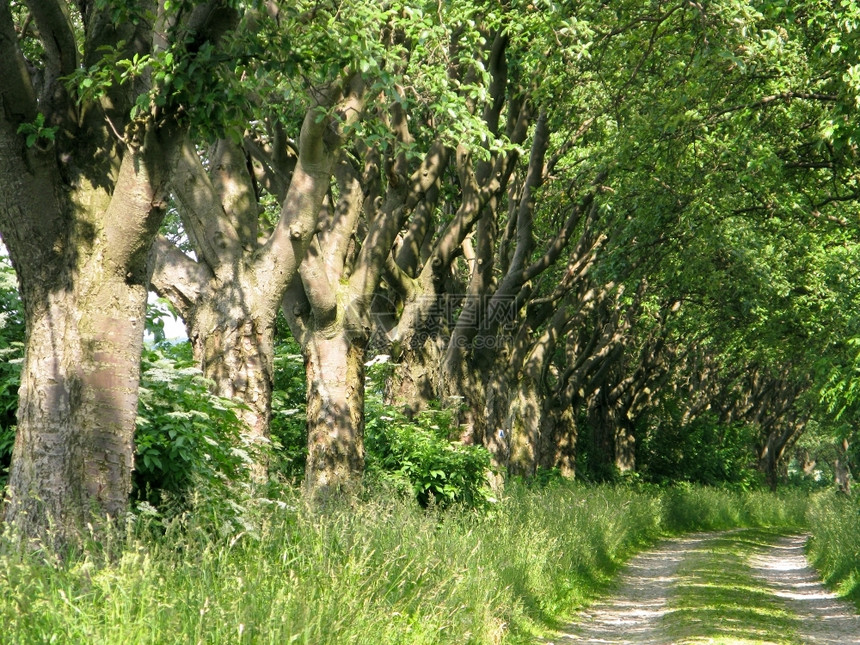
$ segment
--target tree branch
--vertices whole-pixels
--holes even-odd
[[[318,93],[317,99],[307,112],[301,130],[299,157],[286,197],[283,202],[279,221],[265,245],[258,251],[254,269],[259,278],[257,282],[278,300],[295,275],[315,232],[323,200],[330,186],[335,151],[341,143],[343,129],[337,130],[335,117],[343,128],[358,118],[364,104],[364,83],[358,74],[344,81],[345,87],[328,87]],[[336,106],[336,116],[320,117],[320,111]]]
[[[537,120],[527,172],[517,213],[517,241],[515,250],[508,273],[521,273],[527,259],[531,253],[534,246],[533,231],[533,222],[535,206],[535,191],[543,184],[543,173],[545,156],[549,142],[549,131],[546,112],[542,111]]]
[[[54,91],[53,82],[61,77],[70,75],[78,66],[78,52],[67,1],[60,2],[56,0],[28,0],[27,4],[37,25],[46,54],[48,71],[46,81],[47,91]]]
[[[549,246],[543,256],[536,261],[523,271],[523,282],[529,281],[554,264],[569,241],[573,232],[581,219],[584,211],[594,212],[598,208],[594,198],[594,192],[588,194],[583,202],[573,209],[561,231]]]
[[[149,258],[151,277],[151,286],[158,295],[167,299],[185,321],[191,321],[191,314],[199,299],[201,286],[207,284],[214,274],[203,264],[196,262],[181,251],[169,240],[163,236],[159,236],[155,239]]]
[[[206,171],[195,148],[188,139],[183,144],[172,182],[173,191],[181,207],[180,213],[186,232],[192,240],[202,260],[214,271],[224,262],[230,262],[242,252],[238,233],[228,218],[224,217],[219,195],[209,175]]]
[[[404,300],[408,300],[415,296],[415,281],[403,270],[398,266],[393,257],[389,256],[386,260],[384,275],[386,281]]]
[[[216,142],[209,154],[210,177],[223,211],[232,224],[231,228],[235,231],[237,244],[247,251],[255,249],[258,243],[260,216],[256,192],[251,176],[245,151],[235,144],[222,138]]]
[[[337,294],[328,277],[321,247],[318,238],[314,237],[309,244],[306,255],[299,267],[299,272],[304,290],[305,297],[310,305],[316,328],[323,329],[336,319],[337,313]]]
[[[0,78],[4,79],[0,85],[0,107],[3,117],[16,129],[18,124],[32,122],[36,116],[36,98],[25,60],[19,47],[9,4],[3,1],[0,5]]]
[[[324,261],[328,274],[337,279],[344,277],[351,241],[361,214],[364,196],[363,190],[355,169],[349,161],[342,155],[335,167],[334,172],[339,194],[339,198],[334,206],[334,212],[327,227],[321,221],[317,234],[323,254]]]
[[[405,195],[391,195],[391,190],[381,213],[370,222],[368,232],[359,254],[354,272],[350,280],[350,289],[356,297],[367,300],[371,297],[379,281],[395,240],[404,220],[403,212],[414,207],[437,183],[447,158],[446,150],[440,142],[434,141],[421,163],[409,179]],[[438,196],[438,190],[433,194]]]

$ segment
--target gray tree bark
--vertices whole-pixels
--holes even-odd
[[[182,253],[164,238],[159,239],[152,256],[154,289],[172,303],[186,323],[195,359],[219,396],[237,399],[244,404],[239,413],[246,439],[252,444],[264,443],[269,437],[274,370],[274,332],[277,313],[317,227],[317,221],[332,180],[333,163],[343,139],[342,128],[354,121],[361,112],[364,88],[361,79],[354,75],[317,92],[318,101],[309,108],[303,121],[297,160],[266,158],[267,167],[279,177],[291,176],[289,182],[271,183],[282,206],[279,222],[266,238],[261,238],[259,204],[247,161],[250,153],[227,141],[220,141],[209,153],[210,172],[206,171],[194,147],[187,143],[171,186],[179,202],[181,219],[197,254],[196,260]],[[264,480],[267,465],[260,458],[251,471],[256,480]],[[334,115],[320,120],[319,108],[334,109]],[[249,149],[260,150],[252,141],[245,142]]]
[[[145,21],[114,24],[110,7],[89,7],[83,16],[85,36],[81,61],[69,4],[55,0],[28,4],[42,45],[41,59],[26,62],[20,44],[27,34],[18,34],[8,2],[0,3],[0,206],[0,232],[18,276],[27,329],[19,399],[18,424],[3,517],[23,538],[49,541],[59,546],[74,543],[87,525],[122,515],[130,492],[140,361],[148,280],[147,254],[164,214],[169,174],[183,130],[170,108],[132,120],[129,111],[139,94],[148,92],[147,78],[109,86],[103,98],[74,100],[64,80],[82,64],[92,67],[105,54],[101,47],[115,47],[120,58],[146,55],[155,47],[151,24]],[[204,23],[176,25],[206,40],[210,36]],[[39,113],[43,129],[28,141]],[[157,4],[140,8],[155,12]]]

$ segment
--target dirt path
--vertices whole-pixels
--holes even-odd
[[[679,581],[677,571],[686,558],[706,552],[710,543],[727,533],[703,533],[665,541],[654,549],[636,556],[624,568],[613,596],[585,610],[576,623],[568,628],[565,634],[547,642],[562,645],[569,643],[631,645],[672,645],[673,641],[663,634],[664,626],[671,621],[670,598]],[[860,619],[850,605],[838,599],[821,585],[815,572],[808,565],[803,553],[804,536],[783,537],[769,547],[759,549],[749,562],[752,571],[776,597],[783,599],[788,610],[796,616],[801,642],[812,644],[860,644]]]
[[[750,563],[756,575],[763,580],[776,596],[784,599],[792,612],[799,617],[802,626],[801,633],[804,642],[813,645],[842,645],[860,643],[860,617],[855,614],[852,607],[822,586],[815,570],[808,565],[803,549],[807,536],[791,536],[782,538],[770,548],[751,558]]]

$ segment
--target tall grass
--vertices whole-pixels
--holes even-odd
[[[840,594],[851,599],[860,610],[860,503],[856,497],[851,498],[838,493],[828,492],[815,495],[810,503],[809,520],[812,537],[808,546],[810,559],[828,584],[837,588]]]
[[[0,544],[0,642],[116,644],[161,643],[351,643],[364,644],[509,643],[530,642],[530,635],[549,628],[594,595],[628,555],[664,534],[676,531],[739,525],[793,526],[802,521],[802,501],[756,493],[744,495],[692,487],[637,492],[621,487],[558,486],[537,490],[513,484],[494,510],[481,514],[466,510],[425,511],[408,502],[380,494],[357,505],[317,513],[307,510],[290,491],[281,503],[260,506],[246,532],[219,534],[216,519],[193,516],[154,529],[141,516],[112,544],[97,545],[59,566],[43,554],[23,554],[8,540]]]

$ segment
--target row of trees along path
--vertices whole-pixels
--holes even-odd
[[[455,408],[462,440],[487,446],[498,468],[527,476],[547,467],[573,477],[582,443],[594,472],[635,471],[638,444],[672,461],[673,432],[749,429],[759,465],[774,486],[786,452],[809,426],[832,435],[851,435],[857,410],[851,338],[858,337],[856,239],[848,214],[856,198],[857,7],[822,8],[821,3],[679,2],[354,2],[346,3],[159,0],[3,2],[0,8],[0,234],[17,272],[27,328],[17,431],[4,516],[26,535],[72,538],[93,514],[120,516],[128,504],[147,288],[170,300],[186,325],[196,361],[218,394],[239,399],[246,440],[266,442],[271,416],[274,322],[281,308],[306,360],[308,453],[305,487],[316,498],[355,490],[364,469],[364,367],[369,350],[388,353],[394,364],[386,396],[412,415],[435,403]],[[262,459],[253,474],[266,477]]]

